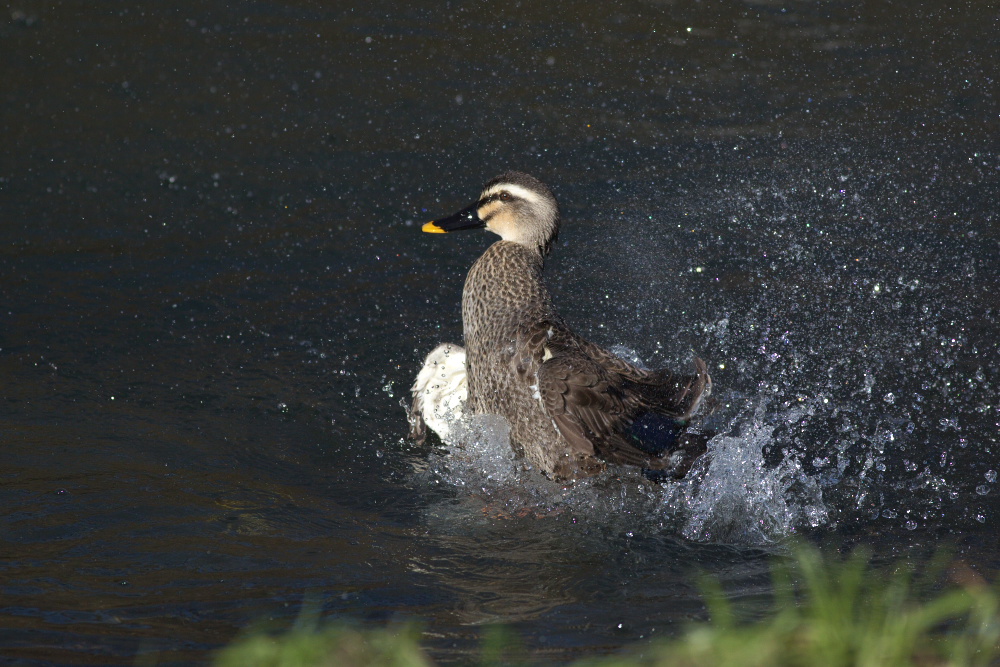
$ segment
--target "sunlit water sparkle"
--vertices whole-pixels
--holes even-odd
[[[956,302],[945,295],[976,276],[988,257],[962,244],[937,245],[935,253],[913,239],[927,234],[925,221],[947,216],[927,205],[889,199],[843,164],[837,169],[808,171],[804,182],[760,188],[743,179],[721,187],[712,205],[713,218],[703,213],[686,223],[693,238],[683,247],[684,230],[664,236],[644,222],[657,216],[642,210],[656,195],[638,197],[635,225],[615,224],[614,243],[599,250],[613,264],[617,255],[630,257],[625,273],[601,276],[600,292],[612,307],[642,293],[634,316],[626,315],[617,326],[628,328],[629,316],[640,324],[634,330],[658,364],[681,366],[692,348],[710,363],[719,409],[705,421],[716,433],[705,456],[684,480],[658,485],[645,482],[635,472],[613,467],[596,478],[565,486],[553,485],[512,457],[502,430],[480,423],[469,431],[462,448],[431,456],[438,483],[473,490],[484,503],[499,502],[508,513],[600,513],[638,517],[635,527],[670,531],[697,542],[755,546],[776,545],[800,530],[876,521],[911,530],[959,521],[984,521],[980,500],[991,493],[990,467],[972,451],[989,453],[996,442],[996,407],[982,352],[995,359],[996,347],[987,343],[995,314],[986,308],[986,320],[968,320],[982,306],[972,301]],[[726,267],[692,258],[711,246],[728,233]],[[625,359],[643,364],[640,352],[619,344],[608,346]],[[739,258],[758,256],[765,262],[750,273],[741,273]],[[668,257],[683,257],[689,266],[674,280]],[[692,300],[655,290],[674,281]],[[972,224],[952,223],[959,235],[975,238]],[[591,279],[578,276],[575,291],[586,294]],[[865,235],[863,247],[843,243],[852,235]],[[591,241],[574,256],[581,257],[598,247]],[[682,303],[681,328],[689,333],[674,336]],[[599,320],[591,332],[608,336]],[[732,292],[745,295],[739,309]],[[732,226],[747,230],[733,239]],[[654,290],[641,288],[651,278]]]

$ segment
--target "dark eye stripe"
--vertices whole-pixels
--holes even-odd
[[[495,201],[512,201],[515,197],[506,191],[502,191],[490,195],[480,200],[479,205],[480,207]]]

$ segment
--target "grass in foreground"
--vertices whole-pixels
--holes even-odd
[[[741,624],[716,582],[706,580],[705,589],[712,622],[691,627],[676,639],[638,645],[620,655],[584,660],[575,667],[741,667],[789,665],[815,667],[970,666],[989,665],[1000,653],[1000,596],[967,568],[951,569],[952,583],[934,595],[925,589],[939,580],[929,575],[916,580],[905,567],[891,574],[870,568],[866,555],[856,554],[844,561],[827,562],[812,548],[800,547],[793,563],[774,567],[775,609],[765,620]],[[291,630],[279,635],[252,633],[238,640],[218,653],[214,667],[428,667],[434,664],[419,644],[420,634],[412,625],[382,630],[362,630],[341,624],[322,625],[308,612]],[[513,664],[505,658],[505,646],[516,644],[516,639],[500,630],[491,634],[478,658],[470,656],[470,664],[491,665]]]

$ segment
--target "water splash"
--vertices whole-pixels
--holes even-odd
[[[453,419],[450,423],[454,446],[449,449],[447,455],[435,455],[439,464],[437,471],[443,481],[458,487],[467,487],[483,489],[506,486],[519,481],[521,467],[516,460],[509,440],[510,426],[504,418],[496,415],[473,415],[465,418]]]
[[[774,434],[777,424],[768,419],[762,407],[756,411],[752,420],[742,426],[739,435],[719,435],[709,443],[709,451],[684,480],[665,488],[664,510],[687,518],[681,531],[684,536],[695,541],[750,545],[764,545],[776,542],[805,526],[816,527],[830,521],[819,481],[806,474],[800,461],[801,455],[793,450],[786,450],[779,464],[772,467],[765,462],[765,450],[775,442]],[[785,420],[796,420],[798,409],[782,415]]]
[[[858,150],[855,144],[792,155],[783,146],[778,156],[764,150],[749,165],[701,179],[688,191],[663,184],[670,179],[636,180],[631,220],[609,215],[606,229],[565,249],[563,261],[589,267],[566,278],[558,298],[568,312],[588,313],[594,294],[604,294],[604,309],[633,327],[626,338],[644,342],[638,351],[616,345],[614,353],[635,363],[674,366],[693,352],[710,362],[717,395],[725,405],[709,421],[718,434],[709,444],[709,453],[682,481],[655,487],[633,470],[615,468],[568,488],[549,482],[514,459],[490,463],[508,468],[490,473],[459,470],[447,454],[439,460],[444,483],[458,490],[467,482],[488,502],[507,493],[499,480],[522,489],[504,500],[508,507],[558,509],[609,525],[666,531],[697,541],[768,545],[805,529],[843,527],[874,531],[977,529],[1000,512],[996,462],[1000,416],[997,329],[994,217],[971,196],[958,198],[942,180],[917,198],[912,192],[924,174],[917,160],[907,167],[894,152]],[[606,345],[602,311],[597,317],[580,317],[579,332]],[[591,265],[616,267],[615,271],[589,271]],[[969,185],[984,175],[966,173]]]
[[[806,475],[799,451],[788,449],[776,465],[767,463],[766,450],[776,445],[775,431],[782,422],[795,422],[814,408],[800,405],[769,415],[763,401],[746,416],[745,406],[727,421],[737,435],[717,435],[709,444],[709,454],[699,461],[684,480],[660,485],[644,479],[637,469],[611,466],[598,476],[565,485],[545,479],[526,462],[514,456],[509,443],[509,427],[503,418],[489,415],[468,417],[451,422],[452,444],[430,455],[423,482],[454,489],[462,499],[478,505],[479,512],[465,512],[492,519],[530,516],[537,518],[570,516],[581,517],[625,531],[670,531],[695,541],[757,546],[773,545],[800,528],[827,524],[830,515],[823,499],[821,476]],[[449,521],[461,520],[462,509],[449,511]]]

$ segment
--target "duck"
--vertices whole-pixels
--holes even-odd
[[[509,171],[487,182],[476,201],[452,215],[423,224],[422,232],[440,234],[482,228],[500,237],[474,262],[466,277],[462,298],[463,348],[449,344],[450,355],[461,349],[464,373],[461,395],[449,391],[447,382],[428,381],[446,370],[440,365],[441,345],[429,355],[411,392],[414,400],[410,410],[411,436],[422,440],[426,424],[437,432],[441,410],[458,408],[465,415],[502,415],[510,425],[510,444],[515,454],[553,480],[571,481],[599,474],[610,464],[637,466],[654,481],[682,477],[706,450],[709,435],[690,428],[693,416],[711,393],[712,382],[704,360],[694,358],[694,373],[681,374],[666,369],[648,370],[623,359],[573,332],[556,310],[542,276],[544,264],[560,231],[560,213],[556,198],[546,185],[528,173]],[[434,392],[457,396],[448,409],[439,397],[426,400]],[[454,367],[439,379],[454,380]]]

